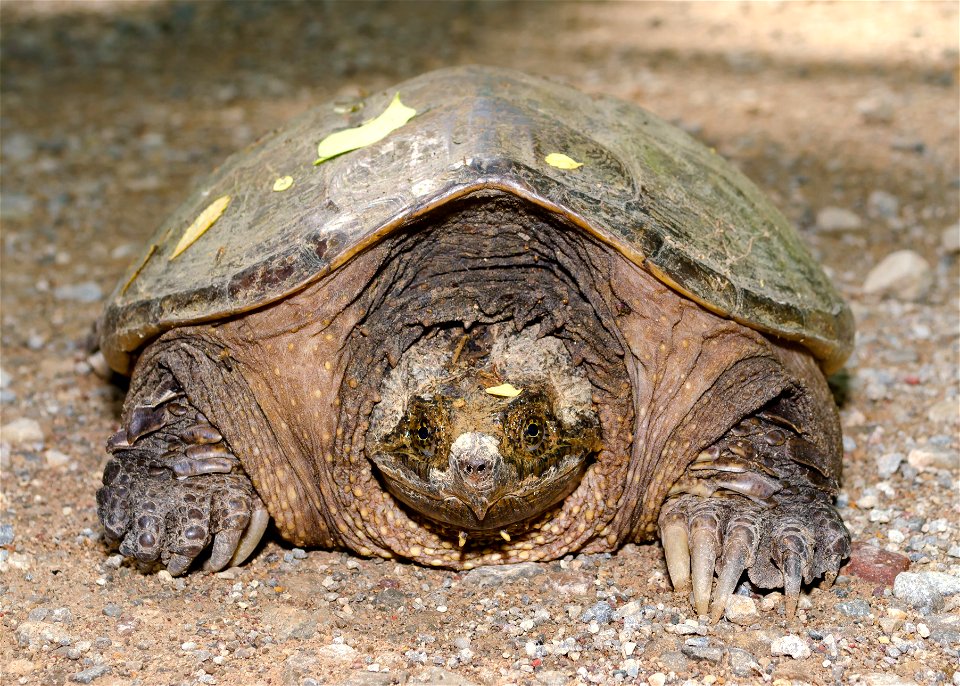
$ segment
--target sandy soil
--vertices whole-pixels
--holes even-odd
[[[8,2],[2,3],[2,405],[0,531],[0,671],[3,683],[191,684],[430,683],[960,683],[960,565],[958,423],[958,7],[956,3],[603,4],[305,3]],[[144,575],[115,558],[100,540],[94,497],[106,456],[101,446],[117,422],[123,390],[91,374],[84,341],[104,299],[154,226],[225,156],[298,112],[335,96],[375,90],[428,69],[462,62],[512,66],[632,100],[683,126],[743,168],[783,207],[853,304],[859,323],[858,349],[848,364],[843,411],[847,468],[840,509],[857,541],[884,549],[910,570],[895,586],[848,572],[833,589],[810,588],[797,621],[787,623],[770,596],[750,596],[740,623],[702,624],[669,588],[659,546],[629,547],[618,554],[459,574],[323,551],[298,551],[272,539],[247,566],[216,575]],[[881,296],[863,284],[884,256],[903,248],[920,255]]]

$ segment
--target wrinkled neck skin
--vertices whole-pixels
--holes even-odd
[[[504,196],[469,198],[370,248],[324,279],[282,302],[217,326],[188,329],[176,336],[203,336],[231,361],[230,375],[242,377],[248,398],[223,398],[223,404],[254,403],[260,410],[250,432],[237,425],[227,435],[284,536],[300,545],[345,546],[365,555],[406,558],[424,564],[464,569],[483,564],[559,558],[569,553],[612,551],[625,542],[652,539],[660,506],[668,489],[695,455],[748,414],[793,387],[776,347],[754,331],[712,314],[675,294],[640,268],[560,218]],[[445,383],[447,409],[462,401],[478,419],[471,430],[469,413],[442,422],[451,434],[431,469],[451,482],[451,454],[470,444],[481,453],[499,440],[503,454],[511,401],[482,395],[493,383],[511,383],[530,397],[548,398],[554,418],[565,417],[590,439],[577,448],[584,454],[549,496],[485,522],[484,505],[470,504],[468,494],[451,510],[422,512],[387,455],[415,398],[436,398]],[[495,345],[527,352],[527,369],[490,358]],[[208,416],[226,419],[229,412],[209,401]],[[544,368],[564,368],[552,382],[542,373]],[[546,350],[557,356],[546,365],[534,359]],[[451,363],[458,342],[465,340],[460,360]],[[425,362],[433,350],[443,359]]]

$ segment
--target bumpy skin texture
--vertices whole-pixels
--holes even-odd
[[[663,537],[672,578],[680,591],[692,585],[697,609],[707,610],[718,558],[720,578],[713,607],[715,615],[744,569],[759,586],[786,587],[790,612],[802,581],[835,574],[849,539],[829,502],[839,479],[840,424],[823,377],[811,355],[712,314],[565,221],[512,198],[483,196],[458,204],[373,247],[298,294],[276,304],[212,326],[185,327],[167,333],[144,351],[135,369],[124,417],[126,440],[110,444],[112,456],[99,497],[101,518],[129,555],[163,561],[180,573],[216,533],[228,531],[215,563],[261,498],[281,535],[296,544],[348,548],[360,553],[460,569],[486,564],[555,559],[569,553],[613,551],[624,543]],[[575,490],[558,505],[500,535],[458,543],[457,534],[402,506],[383,489],[371,459],[370,421],[385,376],[413,345],[445,326],[479,330],[506,322],[559,338],[591,383],[602,443]],[[195,422],[211,426],[238,462],[183,462]],[[163,428],[133,439],[145,406],[161,410]],[[172,420],[163,408],[173,401],[191,407],[189,419]]]
[[[242,538],[253,520],[255,530],[265,509],[236,457],[230,453],[219,432],[191,405],[171,372],[162,366],[150,369],[150,384],[141,386],[144,392],[131,395],[124,424],[107,444],[112,457],[103,476],[104,486],[98,492],[98,514],[109,536],[120,542],[119,551],[142,562],[161,561],[172,574],[180,574],[213,542],[207,568],[217,572],[233,559]]]

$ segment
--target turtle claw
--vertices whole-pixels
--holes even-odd
[[[690,578],[690,556],[688,542],[688,532],[686,522],[682,512],[677,511],[661,517],[661,535],[668,571],[674,590],[678,592],[689,592],[691,583]]]
[[[735,590],[740,578],[747,567],[752,562],[755,548],[755,538],[749,528],[745,526],[736,526],[736,520],[732,526],[728,526],[728,534],[717,582],[710,611],[710,621],[716,623],[723,614],[728,600]]]
[[[174,554],[169,557],[166,567],[167,571],[174,577],[179,576],[186,572],[192,563],[194,558],[186,555]]]
[[[242,536],[230,562],[231,566],[236,566],[245,562],[258,546],[265,532],[270,520],[270,516],[264,505],[257,498],[250,522]]]
[[[230,562],[236,552],[238,544],[244,532],[237,529],[227,529],[219,533],[215,536],[210,556],[204,565],[204,570],[210,572],[218,572],[225,568]]]
[[[718,552],[718,531],[716,519],[709,513],[701,513],[693,519],[690,545],[692,574],[693,597],[695,609],[699,615],[706,615],[709,607],[712,583]]]

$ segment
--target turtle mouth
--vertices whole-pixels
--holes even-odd
[[[565,498],[578,486],[590,462],[588,454],[569,455],[540,475],[528,477],[520,481],[509,477],[516,472],[505,468],[507,475],[497,487],[488,489],[477,488],[461,480],[454,467],[442,472],[434,469],[427,480],[406,468],[388,453],[377,453],[373,459],[389,492],[396,498],[417,513],[437,523],[466,532],[496,532],[534,518]]]

